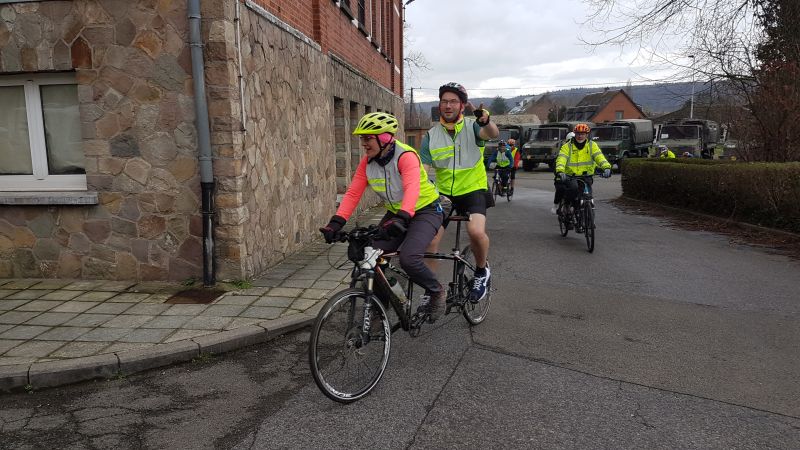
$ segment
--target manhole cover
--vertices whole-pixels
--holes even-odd
[[[205,289],[198,288],[194,289],[190,289],[178,292],[164,302],[168,304],[207,304],[212,302],[216,299],[225,294],[225,291],[210,289]]]

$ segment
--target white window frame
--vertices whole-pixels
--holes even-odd
[[[66,84],[77,85],[75,74],[55,73],[40,73],[34,74],[7,76],[0,77],[0,86],[24,86],[26,106],[33,175],[0,175],[0,192],[57,191],[87,191],[87,186],[86,174],[56,175],[50,175],[48,169],[47,155],[40,87],[44,85],[61,85]]]

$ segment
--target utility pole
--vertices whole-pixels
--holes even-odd
[[[410,87],[410,114],[413,119],[415,115],[414,98],[414,87]],[[416,120],[413,124],[417,125]]]
[[[694,55],[690,55],[687,57],[691,58],[692,62],[691,68],[692,72],[691,92],[690,103],[690,117],[688,118],[692,119],[693,117],[693,113],[695,86],[694,80],[695,74],[694,69],[695,57]]]

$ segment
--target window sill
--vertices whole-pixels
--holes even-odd
[[[0,192],[0,205],[94,205],[98,204],[98,196],[97,192],[92,192],[85,191],[81,192]]]

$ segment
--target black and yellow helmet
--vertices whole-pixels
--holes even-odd
[[[352,134],[355,135],[374,135],[386,133],[396,134],[398,127],[398,120],[392,115],[385,112],[376,112],[372,113],[368,113],[362,117]]]

